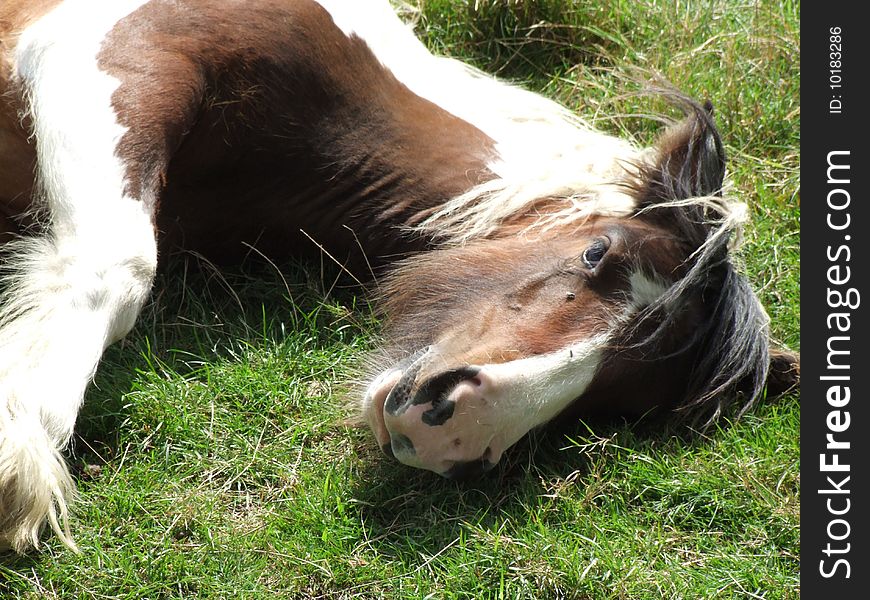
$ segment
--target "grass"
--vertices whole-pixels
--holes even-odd
[[[367,432],[344,426],[341,387],[353,363],[372,342],[377,326],[364,299],[332,286],[332,274],[315,265],[295,264],[272,269],[218,275],[207,267],[177,268],[159,280],[154,299],[127,340],[109,350],[91,390],[69,456],[81,495],[73,526],[82,554],[73,554],[50,537],[39,554],[0,557],[0,597],[5,598],[641,598],[795,598],[799,596],[799,404],[796,396],[762,405],[737,423],[692,439],[645,424],[588,423],[563,433],[538,434],[518,445],[493,474],[470,487],[402,467],[380,455]],[[606,0],[598,2],[459,2],[423,0],[418,31],[436,51],[462,57],[560,100],[605,129],[649,142],[659,124],[642,116],[663,110],[653,99],[636,96],[631,67],[660,72],[688,94],[713,100],[730,160],[733,192],[751,203],[753,218],[740,259],[770,313],[775,337],[799,350],[799,2],[671,2]]]

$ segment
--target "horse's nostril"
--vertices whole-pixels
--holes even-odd
[[[409,406],[411,398],[411,391],[417,375],[421,367],[419,363],[406,370],[388,394],[384,404],[384,411],[388,414],[398,416],[402,414]]]
[[[402,434],[391,434],[391,445],[392,455],[396,458],[411,456],[416,455],[416,449],[410,438]]]
[[[429,352],[429,347],[425,347],[401,362],[394,369],[402,373],[388,393],[383,405],[383,413],[395,416],[400,415],[409,406],[411,393],[418,375],[424,363]]]
[[[432,377],[421,384],[417,391],[413,400],[414,405],[424,404],[431,402],[435,405],[445,396],[458,384],[465,380],[478,382],[474,385],[480,385],[481,381],[478,375],[480,372],[480,367],[473,367],[469,366],[446,371]]]

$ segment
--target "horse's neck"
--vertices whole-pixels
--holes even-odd
[[[493,177],[487,166],[494,153],[492,140],[473,126],[431,103],[408,92],[404,92],[388,107],[364,107],[353,120],[328,142],[329,152],[337,152],[336,161],[339,166],[329,183],[329,188],[334,185],[339,195],[335,200],[344,203],[350,214],[361,216],[366,226],[382,232],[384,228],[411,228],[448,200]],[[371,114],[379,110],[386,110],[381,114]]]
[[[161,209],[162,229],[170,234],[179,223],[179,242],[208,253],[211,248],[219,254],[236,241],[258,244],[265,252],[276,255],[324,249],[341,258],[365,252],[370,262],[383,262],[427,247],[427,240],[406,232],[449,199],[494,176],[486,167],[494,152],[492,140],[477,129],[391,80],[378,90],[344,90],[325,105],[300,106],[291,102],[241,134],[226,131],[214,125],[225,120],[226,114],[206,115],[189,135],[172,164],[166,198]],[[245,116],[236,115],[232,122],[250,122]],[[215,231],[221,231],[225,241],[215,239]],[[224,142],[226,136],[234,140],[230,147]],[[228,222],[236,229],[227,232]]]

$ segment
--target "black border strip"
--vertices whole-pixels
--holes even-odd
[[[803,6],[801,34],[801,166],[802,194],[808,203],[801,207],[801,363],[801,594],[807,598],[866,598],[870,576],[868,474],[870,423],[868,386],[870,362],[863,350],[869,342],[866,313],[870,310],[870,293],[865,282],[870,262],[870,214],[865,182],[870,178],[868,111],[870,104],[865,82],[870,66],[867,20],[858,14],[861,3],[817,2]]]

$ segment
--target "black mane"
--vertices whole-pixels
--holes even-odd
[[[721,197],[725,171],[725,156],[721,140],[713,119],[713,106],[708,102],[703,106],[673,91],[668,91],[666,97],[688,115],[684,121],[667,132],[659,144],[659,161],[653,166],[642,166],[636,189],[639,200],[636,218],[648,219],[666,227],[687,244],[688,257],[683,264],[683,275],[655,302],[636,315],[626,334],[627,346],[649,359],[659,360],[676,355],[690,357],[691,371],[681,396],[675,403],[693,424],[705,427],[731,406],[739,406],[739,415],[748,410],[763,393],[770,363],[768,317],[745,277],[738,272],[731,258],[730,246],[740,224]],[[668,339],[693,303],[698,303],[692,333],[683,345],[673,348]]]

